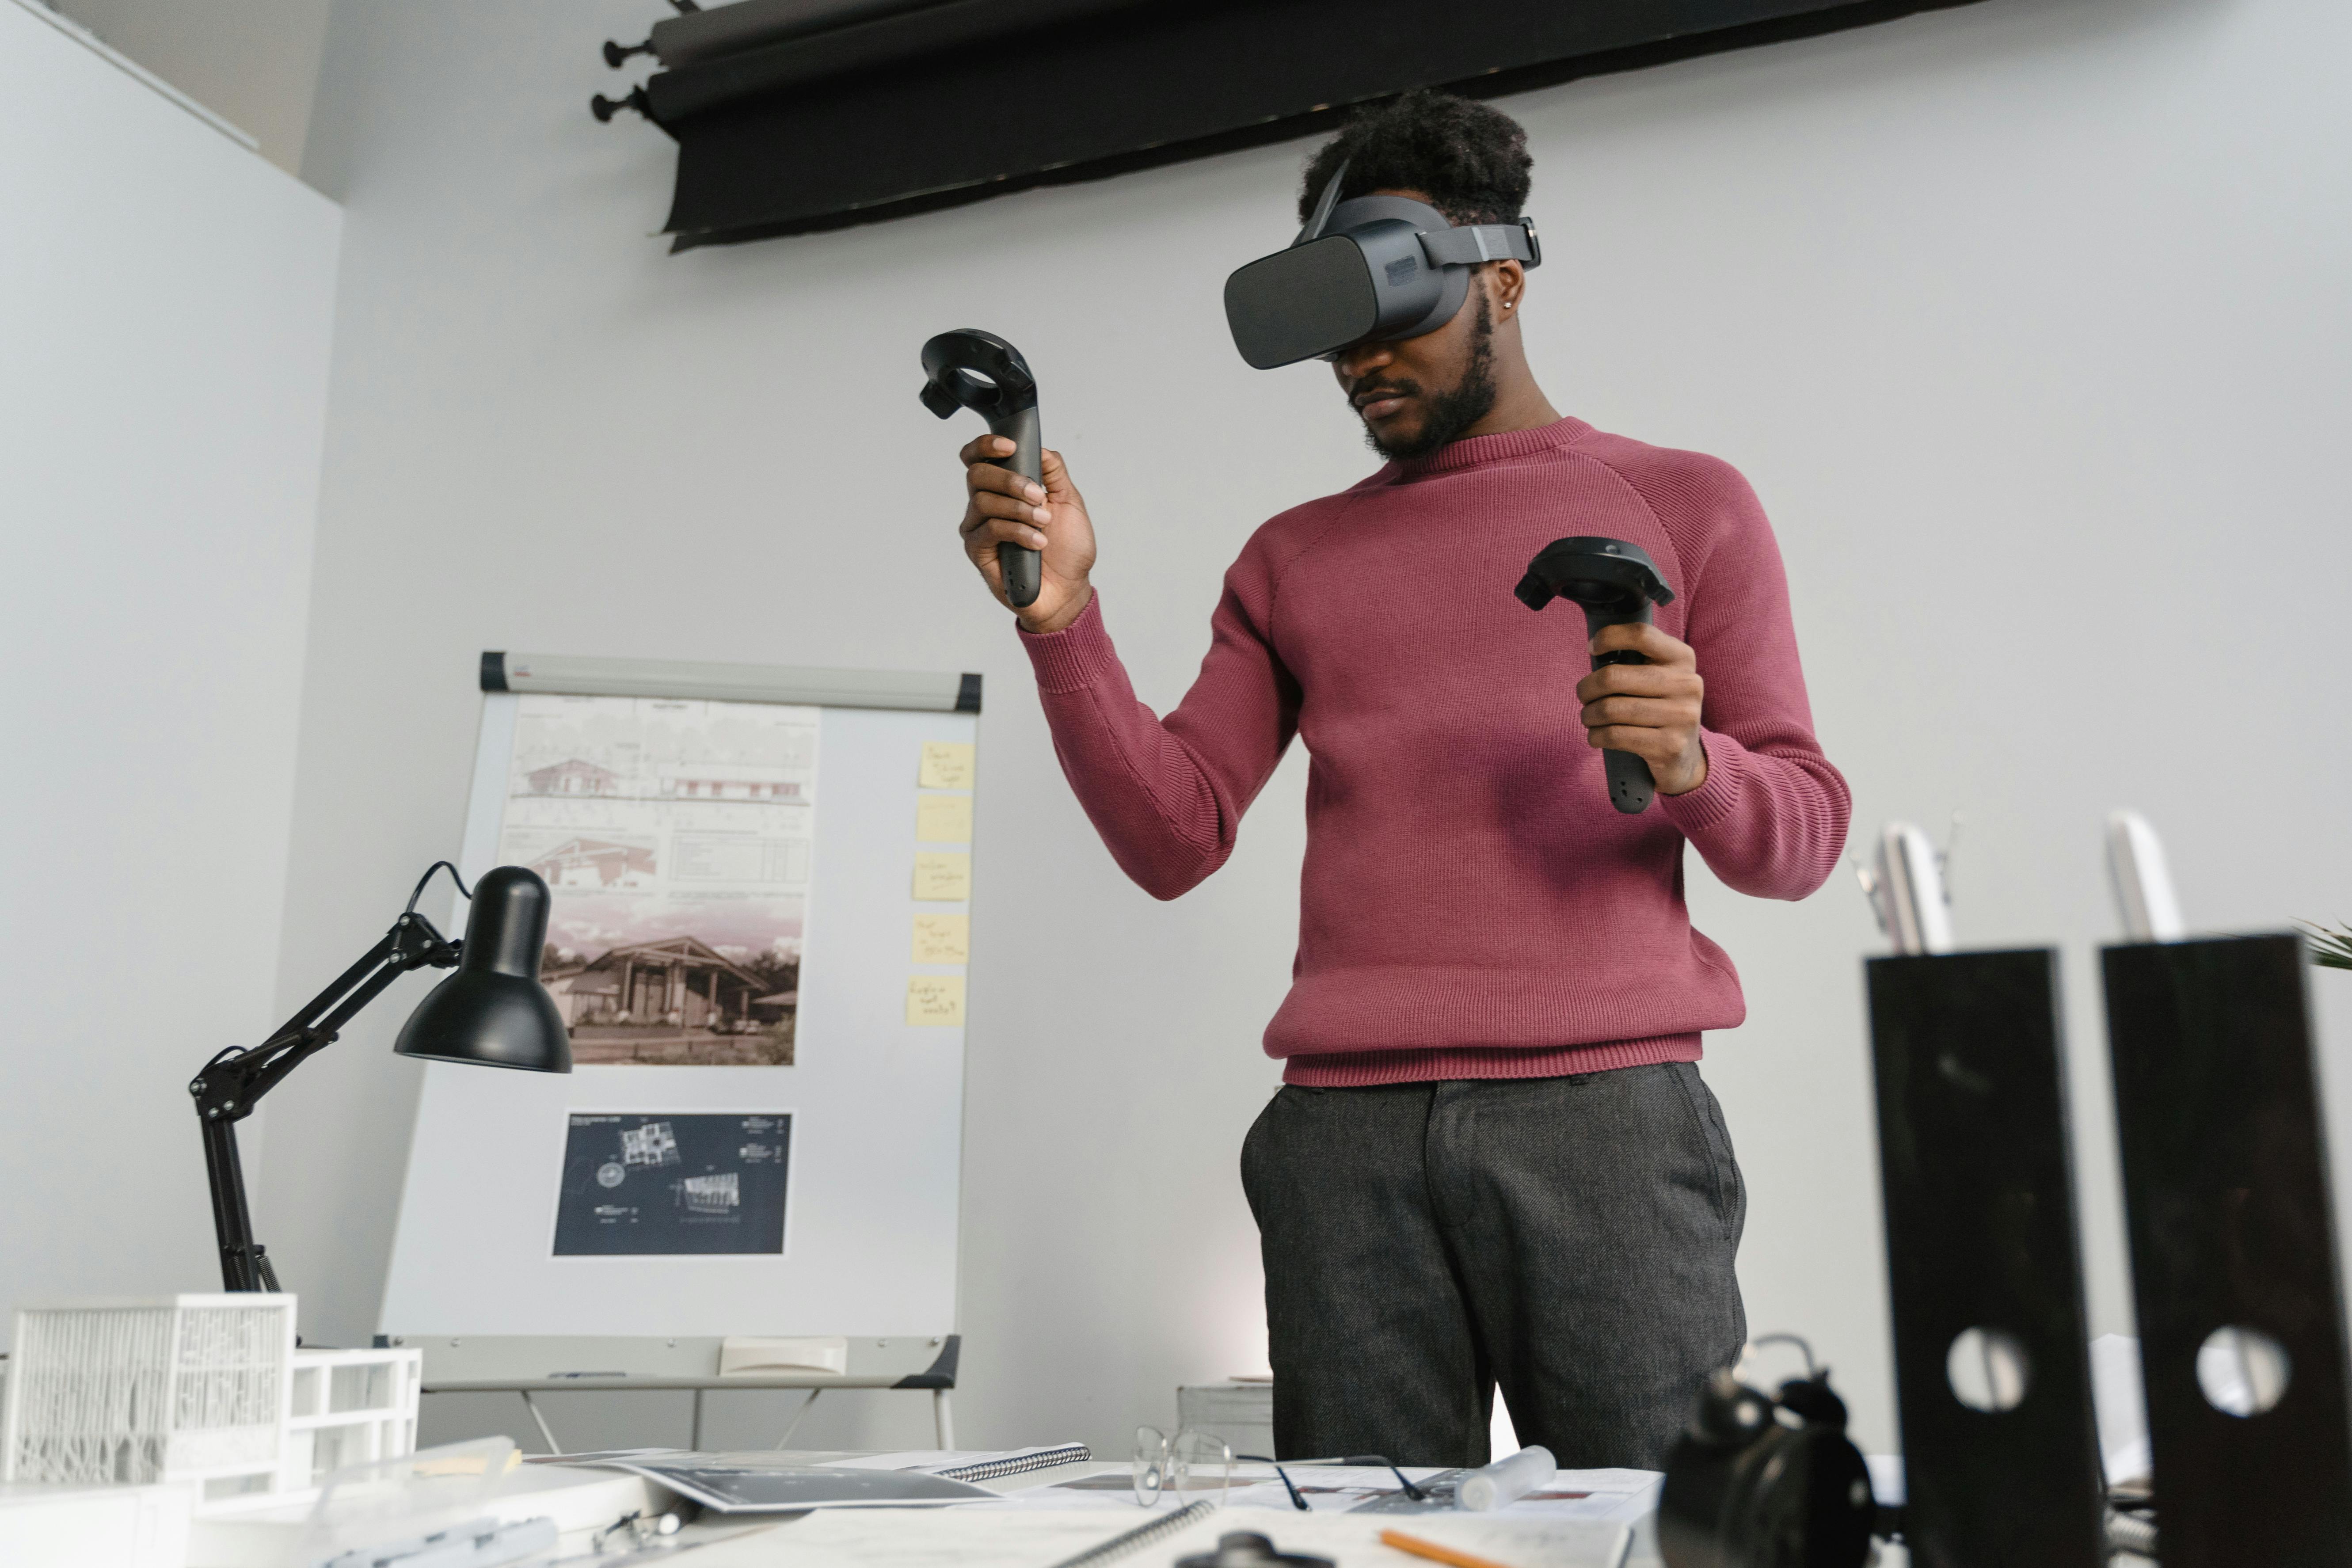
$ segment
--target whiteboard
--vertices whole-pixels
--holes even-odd
[[[970,844],[918,843],[918,774],[927,742],[974,743],[975,713],[825,707],[817,710],[815,813],[792,1066],[578,1065],[568,1077],[426,1063],[380,1324],[385,1335],[936,1335],[952,1331],[955,1318],[964,1026],[908,1021],[914,976],[961,976],[964,965],[915,963],[912,933],[917,914],[969,914],[969,900],[916,900],[917,855],[970,850]],[[558,1256],[553,1243],[572,1118],[615,1113],[791,1119],[782,1251],[720,1255]],[[543,698],[487,693],[460,868],[469,881],[497,862],[521,704]]]

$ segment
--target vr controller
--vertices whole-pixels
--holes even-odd
[[[1471,268],[1507,258],[1538,267],[1542,258],[1532,218],[1507,224],[1455,226],[1433,205],[1402,197],[1370,195],[1338,201],[1346,164],[1328,180],[1308,221],[1289,247],[1248,264],[1228,277],[1224,305],[1236,349],[1253,368],[1271,369],[1317,356],[1328,357],[1363,342],[1403,340],[1433,331],[1453,318],[1466,298]]]
[[[977,329],[962,329],[939,334],[923,344],[920,358],[927,379],[919,394],[923,405],[942,420],[963,407],[982,415],[992,433],[1013,439],[1016,450],[1003,465],[1026,479],[1042,484],[1041,433],[1034,379],[1018,350],[1003,339]],[[1041,552],[1009,542],[999,542],[998,558],[1008,599],[1016,609],[1034,604],[1043,587]]]
[[[1571,600],[1583,607],[1589,637],[1607,626],[1654,622],[1654,605],[1670,604],[1675,596],[1646,552],[1629,542],[1594,536],[1575,536],[1554,541],[1536,555],[1514,594],[1531,609],[1541,610],[1557,596]],[[1654,780],[1646,762],[1633,753],[1610,750],[1603,752],[1611,802],[1621,814],[1638,815],[1647,808],[1654,796]],[[1628,648],[1594,656],[1592,666],[1648,663],[1646,658]]]

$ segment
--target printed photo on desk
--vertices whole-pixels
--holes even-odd
[[[553,1245],[554,1256],[780,1255],[783,1252],[793,1120],[792,1114],[613,1113],[571,1112]]]
[[[796,1015],[808,916],[820,709],[792,705],[533,694],[521,697],[498,853],[501,863],[526,865],[548,881],[554,901],[541,974],[571,1027],[574,1062],[584,1065],[792,1066],[796,1060]]]

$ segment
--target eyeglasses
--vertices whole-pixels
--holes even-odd
[[[1179,1501],[1203,1500],[1222,1508],[1229,1487],[1233,1460],[1232,1449],[1221,1439],[1191,1428],[1181,1429],[1171,1437],[1149,1426],[1136,1430],[1132,1475],[1135,1500],[1139,1507],[1153,1507],[1164,1492],[1173,1494]]]
[[[1403,1494],[1415,1502],[1426,1501],[1431,1495],[1406,1477],[1401,1468],[1381,1456],[1351,1456],[1341,1458],[1287,1461],[1292,1468],[1306,1466],[1335,1466],[1348,1468],[1388,1468],[1395,1475]],[[1310,1506],[1285,1469],[1283,1463],[1260,1456],[1240,1456],[1244,1461],[1268,1464],[1274,1468],[1296,1509],[1302,1511],[1310,1510]]]

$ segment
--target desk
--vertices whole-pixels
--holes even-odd
[[[1046,1568],[1150,1517],[1138,1508],[1111,1504],[1093,1509],[996,1510],[984,1508],[890,1511],[865,1516],[855,1531],[844,1531],[845,1514],[803,1529],[826,1516],[813,1514],[744,1532],[737,1525],[730,1545],[696,1552],[690,1568]],[[1412,1517],[1318,1513],[1307,1525],[1287,1509],[1234,1507],[1221,1511],[1200,1528],[1169,1537],[1115,1564],[1113,1568],[1166,1568],[1179,1558],[1206,1549],[1225,1531],[1248,1530],[1267,1535],[1285,1550],[1305,1550],[1333,1558],[1339,1568],[1431,1568],[1427,1561],[1380,1547],[1373,1540],[1381,1522],[1412,1530]],[[982,1484],[1005,1496],[1079,1480],[1127,1478],[1130,1467],[1090,1460]],[[1639,1520],[1617,1568],[1664,1568],[1651,1518]],[[1491,1554],[1516,1568],[1550,1568],[1559,1559],[1496,1551]],[[1908,1568],[1908,1554],[1902,1546],[1881,1543],[1877,1568]],[[1244,1466],[1236,1468],[1235,1484],[1270,1475],[1267,1467]],[[2149,1559],[2122,1553],[2113,1560],[2120,1568],[2156,1568]],[[1497,1516],[1417,1515],[1423,1521]],[[706,1523],[688,1527],[686,1541],[696,1542]],[[835,1537],[846,1532],[859,1537],[854,1549]]]
[[[1124,1494],[1130,1466],[1093,1461],[983,1483],[989,1489],[1022,1499],[1013,1507],[981,1505],[929,1510],[819,1510],[697,1552],[690,1568],[1049,1568],[1153,1518]],[[1234,1473],[1236,1494],[1246,1486],[1251,1496],[1118,1560],[1111,1568],[1166,1568],[1181,1557],[1212,1549],[1220,1534],[1244,1530],[1266,1535],[1282,1548],[1329,1557],[1339,1568],[1431,1568],[1428,1562],[1379,1544],[1378,1531],[1390,1526],[1437,1537],[1465,1532],[1517,1545],[1517,1552],[1489,1544],[1486,1552],[1517,1568],[1662,1568],[1646,1517],[1654,1486],[1622,1493],[1637,1521],[1569,1520],[1538,1512],[1371,1514],[1321,1509],[1304,1514],[1292,1509],[1268,1466],[1244,1465]],[[1318,1468],[1293,1471],[1301,1485],[1340,1475]],[[1353,1472],[1354,1484],[1374,1484],[1385,1472]],[[1071,1482],[1118,1482],[1107,1489],[1070,1489]],[[1341,1504],[1340,1497],[1311,1493],[1317,1503]],[[1154,1512],[1162,1517],[1174,1510],[1165,1502]]]

